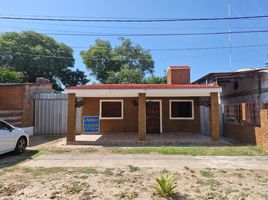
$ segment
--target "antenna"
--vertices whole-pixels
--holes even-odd
[[[231,13],[231,0],[228,0],[228,13],[229,21],[228,32],[229,32],[228,37],[229,47],[228,45],[229,49],[229,67],[232,72],[232,32],[231,34],[232,28]]]

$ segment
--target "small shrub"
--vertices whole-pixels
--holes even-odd
[[[212,171],[208,170],[203,170],[202,172],[201,170],[201,175],[205,177],[211,178],[215,175],[214,174]]]
[[[171,173],[162,173],[160,177],[155,179],[156,182],[152,185],[152,188],[155,190],[156,194],[157,194],[163,197],[167,197],[172,195],[175,194],[175,189],[177,182],[177,181]]]
[[[134,166],[132,165],[128,165],[129,171],[131,172],[135,172],[139,170],[139,167]]]
[[[113,169],[108,168],[104,170],[106,171],[103,172],[104,175],[108,176],[112,176],[114,174],[112,170]]]

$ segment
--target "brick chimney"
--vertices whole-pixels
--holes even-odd
[[[188,66],[169,66],[167,70],[167,84],[190,84],[190,67]]]

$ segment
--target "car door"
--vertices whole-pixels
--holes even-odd
[[[16,139],[12,133],[11,128],[9,125],[2,121],[0,121],[0,152],[6,152],[15,148],[15,146],[14,144]]]

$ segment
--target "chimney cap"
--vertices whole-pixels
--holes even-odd
[[[170,66],[167,68],[174,69],[190,69],[190,66],[184,65],[186,66]]]

